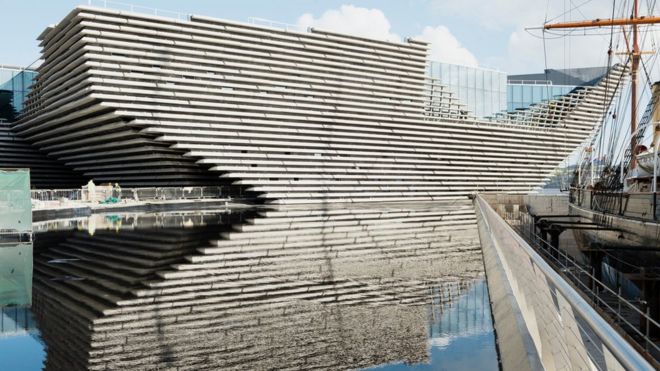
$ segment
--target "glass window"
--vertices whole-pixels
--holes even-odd
[[[533,86],[525,85],[522,86],[523,90],[523,93],[522,102],[529,105],[529,104],[533,103],[532,98],[532,92]]]
[[[458,66],[454,65],[450,65],[449,71],[449,75],[450,83],[452,86],[457,86],[458,84]]]
[[[484,75],[484,71],[482,70],[476,70],[475,80],[476,82],[476,88],[479,89],[483,89],[484,85],[483,86]]]
[[[549,91],[550,89],[548,85],[543,85],[541,91],[540,90],[541,95],[541,99],[542,101],[546,101],[550,99],[549,95]]]
[[[449,73],[449,65],[447,64],[441,63],[440,66],[441,67],[440,74],[442,81],[448,82],[449,80],[450,82]]]
[[[507,109],[507,96],[513,93],[509,91],[506,81],[506,74],[500,72],[471,67],[435,62],[430,62],[431,67],[430,70],[431,77],[438,78],[441,83],[449,88],[456,98],[477,116],[491,116],[495,113]]]
[[[507,106],[507,93],[508,92],[504,91],[500,93],[500,101],[499,110],[502,111],[506,110]]]
[[[462,103],[467,103],[467,93],[466,89],[460,89],[459,94],[459,98]]]
[[[475,85],[475,78],[476,70],[471,68],[472,69],[468,69],[467,74],[467,87],[474,89]]]
[[[518,104],[522,104],[523,102],[523,94],[522,90],[523,86],[521,85],[515,85],[514,88],[514,101]]]

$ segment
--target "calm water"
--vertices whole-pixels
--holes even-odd
[[[34,225],[34,243],[0,247],[0,370],[165,369],[304,369],[447,370],[497,370],[498,363],[479,242],[472,209],[468,203],[426,206],[415,205],[352,209],[175,213],[161,214],[103,215]]]

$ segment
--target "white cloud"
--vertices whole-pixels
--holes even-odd
[[[547,67],[553,69],[571,68],[597,66],[603,66],[607,64],[607,48],[609,41],[597,36],[579,36],[567,38],[554,38],[546,33],[545,48],[543,38],[534,37],[543,35],[540,31],[534,32],[534,36],[522,28],[511,33],[508,41],[506,57],[507,69],[513,73],[541,72],[547,63]],[[617,59],[611,62],[616,63]]]
[[[370,9],[348,5],[343,5],[338,9],[326,10],[319,18],[315,18],[312,14],[307,13],[299,17],[296,24],[302,28],[313,27],[330,31],[334,31],[371,38],[390,41],[401,41],[401,37],[395,33],[392,32],[390,22],[382,11],[378,9]]]
[[[496,30],[501,30],[512,27],[518,28],[542,25],[546,17],[551,18],[566,13],[564,17],[571,17],[575,19],[581,19],[583,14],[595,18],[610,18],[612,9],[611,3],[607,4],[603,0],[587,2],[580,0],[569,3],[565,1],[531,0],[445,0],[432,0],[432,6],[436,13],[451,17],[458,17],[487,29]],[[582,3],[578,9],[574,7]]]
[[[544,44],[541,30],[526,31],[525,28],[542,26],[545,21],[560,22],[611,17],[612,5],[599,1],[585,2],[581,0],[571,2],[539,0],[432,0],[432,7],[436,14],[457,19],[474,26],[474,30],[485,34],[484,40],[488,40],[488,33],[508,34],[508,43],[501,47],[502,52],[498,55],[482,56],[486,62],[513,74],[519,73],[540,72],[545,67]],[[545,48],[548,68],[568,68],[605,65],[607,61],[606,53],[609,40],[607,30],[602,30],[604,35],[585,36],[579,31],[573,32],[571,37],[557,38],[558,34],[568,34],[563,32],[546,33]],[[625,46],[620,41],[618,52]],[[641,13],[647,13],[646,8],[642,7]]]
[[[419,39],[431,43],[430,54],[430,60],[476,67],[479,64],[477,59],[468,49],[461,45],[457,38],[453,35],[447,27],[441,25],[434,27],[426,26],[420,35],[416,36],[415,39]]]
[[[380,9],[369,9],[352,5],[343,5],[338,9],[326,10],[320,17],[316,18],[311,14],[307,13],[299,17],[296,24],[303,28],[311,27],[377,39],[400,42],[402,39],[399,35],[392,31],[390,21]],[[444,62],[474,66],[478,65],[477,59],[468,49],[463,46],[447,27],[441,25],[434,27],[425,27],[420,35],[414,37],[431,43],[430,54],[430,59]]]

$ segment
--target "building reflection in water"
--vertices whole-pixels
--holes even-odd
[[[487,296],[483,281],[483,267],[473,207],[468,201],[442,204],[388,206],[383,208],[259,210],[206,214],[146,215],[114,218],[121,227],[96,227],[93,235],[77,226],[35,235],[33,310],[47,348],[45,369],[149,369],[160,368],[207,369],[358,368],[392,364],[429,364],[442,337],[460,336],[469,332],[492,334]],[[455,312],[455,320],[442,320]],[[454,308],[472,308],[466,313]],[[463,326],[454,331],[451,324]]]
[[[19,243],[0,243],[0,369],[7,370],[21,369],[25,367],[29,369],[41,369],[45,355],[35,320],[30,309],[32,297],[32,280],[33,272],[32,268],[33,248],[32,242],[23,242]]]

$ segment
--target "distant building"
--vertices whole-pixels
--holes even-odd
[[[509,75],[507,79],[506,89],[507,93],[507,103],[506,110],[510,112],[521,109],[525,109],[532,105],[550,100],[569,93],[578,87],[593,86],[597,84],[607,72],[607,67],[591,67],[587,68],[561,69],[548,69],[541,73],[531,74]]]
[[[530,74],[508,75],[504,72],[486,68],[474,67],[431,61],[427,68],[427,75],[441,84],[447,86],[461,104],[465,105],[468,111],[478,118],[492,117],[499,113],[526,109],[533,105],[563,96],[570,93],[577,87],[594,86],[600,81],[607,72],[607,67],[597,67],[566,69],[549,69],[542,73]]]

